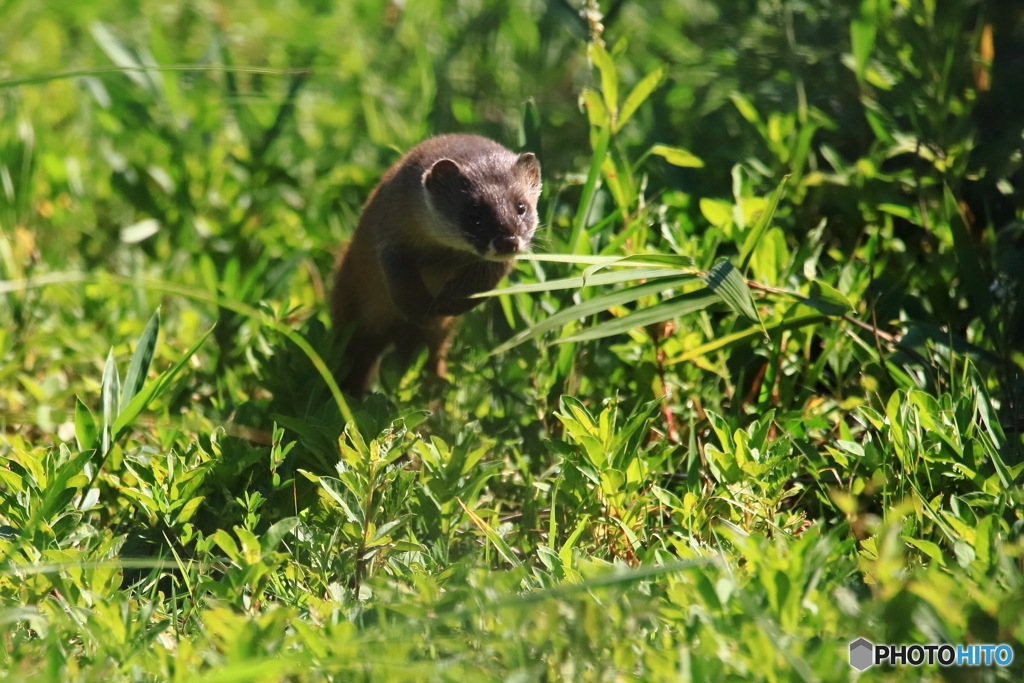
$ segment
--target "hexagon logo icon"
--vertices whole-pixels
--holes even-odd
[[[849,644],[849,664],[860,671],[863,671],[873,665],[873,651],[874,647],[872,643],[863,638],[859,638]]]

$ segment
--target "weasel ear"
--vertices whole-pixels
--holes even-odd
[[[515,171],[528,181],[530,184],[539,188],[541,185],[541,173],[540,164],[533,152],[520,154],[514,166]]]
[[[443,158],[434,163],[432,167],[424,173],[423,182],[428,191],[434,193],[444,189],[454,190],[461,186],[465,178],[459,165],[451,159]]]

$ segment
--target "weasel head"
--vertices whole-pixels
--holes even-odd
[[[445,245],[458,251],[469,252],[485,260],[503,262],[526,250],[537,227],[536,205],[541,189],[540,164],[533,153],[516,155],[508,151],[461,164],[449,158],[439,159],[423,173],[422,179],[432,220],[430,228],[433,236]]]

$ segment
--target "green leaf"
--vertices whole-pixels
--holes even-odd
[[[143,241],[156,234],[160,228],[160,222],[154,219],[146,219],[124,228],[120,232],[120,240],[128,244],[136,244]]]
[[[801,303],[815,309],[828,316],[837,317],[848,314],[854,310],[848,298],[830,285],[815,279],[811,284],[809,297],[801,299]]]
[[[706,198],[702,198],[699,202],[699,207],[702,214],[709,223],[716,227],[721,227],[733,221],[732,209],[733,205],[727,202]]]
[[[119,412],[118,399],[120,392],[120,381],[114,361],[113,348],[110,348],[101,381],[101,394],[102,416],[103,423],[101,449],[104,454],[108,453],[112,444],[112,427]]]
[[[178,514],[176,522],[178,525],[188,522],[205,499],[205,496],[198,496],[191,499],[183,505]]]
[[[627,211],[632,202],[630,197],[626,193],[622,180],[619,175],[619,172],[611,155],[607,155],[602,165],[602,170],[606,185],[616,204],[623,212]]]
[[[600,43],[592,42],[588,46],[589,56],[600,73],[604,101],[612,121],[616,120],[618,108],[618,83],[615,65],[610,55]]]
[[[205,65],[192,63],[180,65],[166,65],[104,66],[43,73],[4,79],[0,79],[0,90],[27,85],[37,85],[58,80],[117,73],[122,74],[137,72],[174,72],[181,71],[261,74],[279,76],[306,73],[308,69],[279,69],[264,67],[220,65]]]
[[[572,561],[572,549],[577,541],[589,524],[590,518],[589,514],[584,514],[578,522],[574,530],[565,541],[558,553],[562,561],[564,567],[571,567]],[[553,543],[553,538],[548,541]]]
[[[589,123],[593,127],[604,128],[608,126],[609,120],[609,113],[599,93],[589,89],[585,89],[580,96],[587,114]]]
[[[991,279],[986,276],[980,256],[962,215],[959,206],[948,185],[944,185],[944,202],[952,233],[955,253],[960,270],[960,283],[970,298],[974,315],[981,319],[992,339],[1000,339],[1000,334],[991,321],[990,314],[993,303],[991,289]]]
[[[286,535],[290,533],[299,525],[300,521],[298,517],[289,517],[281,520],[272,525],[264,534],[261,541],[262,552],[267,553],[275,551]]]
[[[655,282],[639,285],[596,297],[561,311],[519,333],[492,351],[491,355],[501,353],[516,346],[526,340],[538,336],[567,323],[638,299],[644,296],[662,291],[692,281],[695,276],[685,275],[674,277],[662,278]]]
[[[127,406],[144,384],[148,373],[155,350],[160,327],[160,311],[159,306],[146,325],[130,362],[129,368],[124,381],[120,402],[121,406]]]
[[[112,427],[115,441],[127,429],[141,412],[146,409],[151,401],[162,394],[189,360],[199,349],[212,332],[215,326],[211,327],[184,355],[172,368],[164,372],[155,380],[134,396],[130,403],[123,408]]]
[[[540,158],[542,150],[541,123],[541,116],[536,103],[532,97],[526,101],[523,109],[522,120],[522,137],[520,140],[520,147],[525,150],[533,152]]]
[[[145,68],[136,58],[110,30],[103,22],[96,21],[90,26],[90,30],[97,43],[103,51],[114,64],[123,69],[125,74],[134,82],[149,92],[153,92],[153,84],[145,72]]]
[[[586,228],[602,166],[605,159],[610,141],[610,128],[606,126],[601,129],[595,142],[591,164],[586,181],[584,185],[568,245],[568,250],[573,253],[578,253],[589,246],[582,237],[586,235]]]
[[[668,365],[688,361],[711,353],[718,350],[724,350],[743,343],[752,342],[753,338],[761,336],[762,329],[751,327],[751,328],[715,339],[688,351],[679,356],[666,361],[664,365]],[[800,328],[829,321],[828,317],[816,314],[787,319],[780,322],[765,326],[763,330],[773,332]]]
[[[669,269],[690,274],[696,274],[700,272],[695,269],[692,257],[672,254],[637,254],[624,257],[617,257],[613,263],[595,264],[585,269],[581,276],[588,282],[593,275],[603,269],[610,266],[649,266]]]
[[[74,420],[77,445],[80,452],[82,451],[98,449],[99,445],[98,431],[95,419],[88,407],[82,402],[80,398],[76,397],[75,415]]]
[[[601,256],[566,254],[524,254],[515,258],[519,260],[547,262],[568,263],[580,265],[609,265],[624,259],[620,256]],[[0,293],[3,293],[4,289],[0,288]]]
[[[584,286],[592,286],[614,284],[631,281],[644,280],[679,275],[676,271],[663,268],[638,268],[626,270],[616,271],[598,274],[588,278],[580,277],[564,278],[535,283],[517,285],[476,294],[471,298],[481,298],[509,294],[531,293],[580,288]]]
[[[737,270],[729,260],[722,258],[701,278],[705,284],[733,309],[736,313],[745,317],[754,322],[761,324],[750,289]]]
[[[719,296],[705,288],[667,300],[621,317],[599,324],[565,338],[557,339],[555,343],[577,342],[607,337],[640,327],[685,315],[704,309],[720,300]]]
[[[518,567],[521,563],[515,554],[496,531],[474,512],[467,507],[461,499],[457,499],[460,505],[473,522],[484,534],[506,561],[514,567]]]
[[[683,167],[702,168],[705,164],[702,160],[683,148],[671,147],[666,145],[658,144],[651,148],[651,153],[663,157],[670,163],[676,166]]]
[[[923,539],[919,539],[907,536],[901,536],[903,541],[917,548],[930,558],[935,561],[941,566],[945,566],[945,557],[940,547],[933,542]]]
[[[659,85],[663,77],[664,72],[664,68],[659,68],[649,74],[638,83],[627,97],[623,105],[615,124],[615,132],[621,129],[639,107]]]
[[[26,527],[27,530],[34,530],[39,523],[49,523],[60,510],[61,501],[66,500],[64,496],[67,488],[75,485],[72,480],[82,481],[83,486],[86,480],[79,477],[82,473],[85,466],[93,455],[88,451],[83,451],[61,465],[52,479],[48,481],[45,489],[42,493],[42,500]],[[60,450],[62,456],[70,455],[66,445],[61,443]]]
[[[761,122],[758,114],[755,108],[743,96],[738,93],[732,93],[730,98],[741,115],[749,122],[761,128]]]
[[[875,7],[876,0],[862,0],[857,16],[852,20],[850,29],[851,49],[854,59],[856,76],[858,80],[863,80],[865,75],[870,55],[874,45],[877,31],[877,23]]]
[[[228,558],[237,563],[240,563],[242,559],[238,546],[235,541],[228,532],[222,529],[217,529],[212,535],[215,542],[228,557]]]
[[[756,223],[745,239],[739,255],[740,270],[746,271],[750,259],[756,246],[769,226],[776,210],[789,176],[787,175],[782,180],[779,185],[769,199],[767,205],[758,218]]]

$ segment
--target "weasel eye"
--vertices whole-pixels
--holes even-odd
[[[475,225],[479,225],[482,221],[483,215],[483,207],[478,203],[473,203],[469,208],[468,212],[469,222]]]
[[[521,202],[517,204],[516,209],[518,215],[521,216],[525,214],[527,209],[525,204]]]

